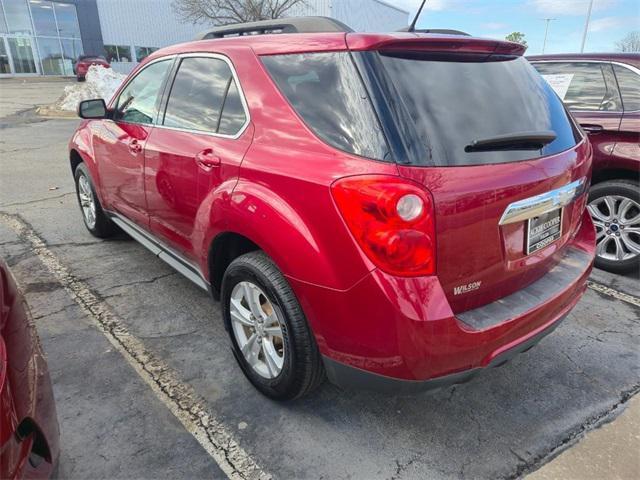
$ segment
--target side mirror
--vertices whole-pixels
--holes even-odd
[[[78,116],[84,119],[103,119],[108,117],[108,113],[106,105],[103,99],[94,99],[90,100],[81,101],[78,107]]]

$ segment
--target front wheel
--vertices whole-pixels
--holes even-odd
[[[234,355],[245,375],[258,390],[269,397],[280,400],[294,399],[309,393],[324,381],[324,368],[315,340],[300,306],[286,279],[267,255],[262,252],[252,252],[236,258],[228,267],[223,277],[221,297],[224,321],[230,336]]]
[[[625,180],[612,180],[596,184],[590,190],[588,202],[588,209],[596,229],[596,254],[595,267],[615,273],[625,273],[638,270],[640,266],[640,190],[637,182]]]

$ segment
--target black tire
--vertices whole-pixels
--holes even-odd
[[[102,208],[98,197],[95,190],[94,184],[89,172],[84,163],[80,163],[75,169],[74,176],[76,191],[76,195],[84,223],[88,231],[94,236],[98,238],[107,238],[112,236],[119,231],[117,226],[107,217]],[[79,184],[81,177],[86,178],[88,182],[93,195],[93,199],[95,203],[95,224],[91,226],[88,222],[82,208],[80,197],[80,189]]]
[[[591,187],[588,200],[589,204],[597,199],[608,196],[616,196],[629,198],[640,206],[640,185],[633,180],[610,180],[599,183]],[[625,260],[610,260],[596,255],[595,266],[600,269],[619,274],[629,273],[640,269],[640,255]],[[640,236],[635,236],[634,241],[640,244]]]
[[[256,251],[241,256],[234,260],[227,269],[222,280],[221,299],[224,322],[231,340],[233,353],[243,372],[250,382],[264,395],[277,400],[291,400],[308,394],[318,387],[325,379],[324,366],[314,337],[308,325],[304,314],[291,288],[283,275],[273,262],[264,252]],[[241,281],[248,281],[258,286],[266,295],[271,304],[280,311],[283,322],[281,326],[285,349],[282,371],[274,378],[268,379],[258,374],[246,360],[239,347],[231,325],[230,306],[231,295],[235,286]]]

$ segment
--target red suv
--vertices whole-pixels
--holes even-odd
[[[640,54],[621,54],[577,54],[534,56],[527,58],[544,77],[549,80],[572,113],[588,134],[594,150],[593,177],[588,206],[597,231],[596,267],[618,273],[640,270]]]
[[[315,388],[326,375],[339,386],[404,391],[465,381],[483,368],[498,365],[548,334],[581,298],[594,256],[595,232],[585,206],[591,170],[591,148],[554,92],[522,55],[524,49],[518,44],[453,35],[408,33],[376,34],[353,33],[329,19],[283,25],[273,21],[257,35],[255,25],[218,28],[210,35],[218,38],[178,45],[155,52],[132,73],[107,106],[100,100],[83,102],[78,111],[83,120],[70,142],[70,160],[85,224],[93,235],[107,238],[118,226],[221,301],[223,316],[237,361],[250,381],[264,394],[281,399],[297,397]]]

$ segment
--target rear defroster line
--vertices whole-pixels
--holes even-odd
[[[20,216],[0,213],[0,220],[15,232],[21,240],[30,245],[32,251],[78,304],[119,353],[123,356],[141,378],[148,384],[155,395],[171,412],[214,460],[228,477],[235,480],[268,480],[272,476],[261,469],[251,457],[240,447],[226,427],[217,419],[193,390],[191,386],[180,381],[176,372],[147,349],[142,342],[130,333],[125,325],[91,289],[88,285],[73,275],[48,248],[44,240]]]

